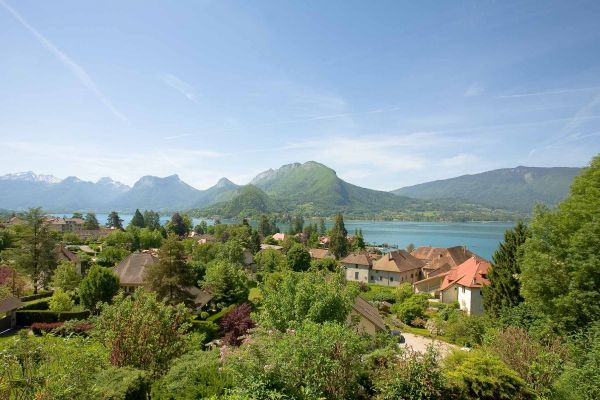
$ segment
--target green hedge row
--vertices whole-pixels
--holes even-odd
[[[17,325],[22,326],[29,326],[37,322],[51,323],[54,322],[62,322],[75,319],[86,319],[90,316],[90,311],[75,311],[58,313],[47,310],[18,310],[16,313],[16,317]]]
[[[19,309],[21,310],[48,310],[49,308],[49,299],[47,298],[42,298],[40,299],[27,302],[24,306]]]
[[[218,323],[221,318],[223,318],[223,317],[237,306],[237,304],[232,304],[223,309],[217,313],[216,313],[212,315],[206,319],[207,322],[211,322]]]
[[[44,298],[51,297],[53,293],[53,291],[49,291],[49,292],[40,293],[35,295],[25,296],[24,296],[19,299],[23,302],[27,302]]]
[[[205,342],[209,342],[217,338],[219,335],[220,328],[216,323],[207,321],[196,320],[192,320],[192,329],[197,332],[206,334]]]

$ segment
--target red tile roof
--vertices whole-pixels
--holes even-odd
[[[482,287],[489,284],[487,277],[488,272],[491,267],[490,263],[475,256],[469,259],[458,266],[451,269],[445,276],[442,284],[440,290],[444,290],[449,287],[455,284],[467,287],[474,288]]]

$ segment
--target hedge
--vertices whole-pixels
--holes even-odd
[[[16,313],[16,321],[18,326],[30,326],[34,323],[39,322],[49,323],[56,322],[62,322],[75,319],[86,319],[90,316],[90,311],[72,311],[59,313],[47,310],[18,310]]]
[[[43,298],[31,301],[30,301],[20,308],[20,310],[48,310],[49,308],[49,299],[47,298]]]
[[[44,298],[50,297],[53,295],[53,291],[48,291],[50,292],[46,292],[28,296],[24,296],[19,299],[23,302],[27,302]]]
[[[214,314],[206,319],[207,322],[211,322],[218,323],[223,317],[237,306],[237,304],[231,304],[217,313]]]
[[[197,332],[206,334],[205,342],[209,342],[217,338],[220,331],[219,326],[213,322],[206,321],[192,320],[192,329]]]

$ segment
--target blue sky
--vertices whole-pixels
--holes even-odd
[[[543,166],[583,166],[600,150],[600,1],[463,2],[361,1],[105,1],[101,2],[0,0],[0,174],[28,170],[65,177],[71,174],[90,181],[107,175],[130,185],[142,175],[166,176],[175,173],[197,188],[207,188],[223,175],[242,185],[263,170],[290,162],[316,160],[334,168],[340,177],[360,186],[388,190],[410,184],[516,165]]]

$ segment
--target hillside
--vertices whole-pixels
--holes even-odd
[[[250,183],[262,190],[287,209],[302,206],[309,209],[319,210],[326,214],[337,212],[370,212],[393,211],[409,208],[419,208],[423,206],[423,202],[403,197],[395,196],[387,192],[368,189],[349,184],[338,177],[335,171],[322,164],[312,161],[303,164],[297,163],[285,165],[276,170],[268,170],[256,176]]]
[[[474,203],[491,207],[523,212],[528,212],[538,203],[543,203],[551,206],[556,204],[567,195],[572,179],[582,170],[578,168],[571,168],[561,167],[551,168],[529,167],[520,166],[515,168],[500,169],[471,175],[465,175],[454,178],[429,182],[393,190],[393,194],[427,200],[454,199],[464,202]]]

